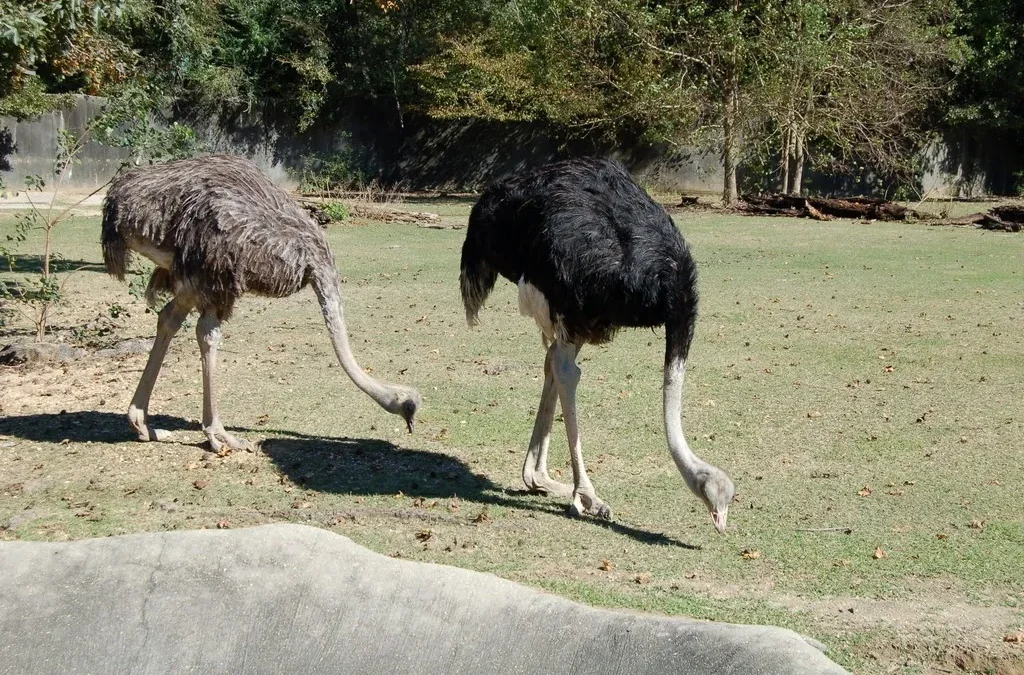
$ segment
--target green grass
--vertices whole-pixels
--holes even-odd
[[[134,444],[123,414],[145,358],[89,359],[68,365],[0,371],[0,431],[11,444],[0,447],[0,525],[14,521],[5,536],[46,540],[152,530],[295,521],[328,527],[382,553],[482,570],[593,604],[719,620],[775,623],[809,633],[831,645],[833,658],[860,672],[883,672],[892,664],[912,673],[946,661],[948,649],[1002,648],[1002,633],[1023,626],[1024,490],[1024,405],[1020,395],[1024,236],[969,229],[685,214],[677,219],[699,263],[702,309],[687,378],[686,425],[691,446],[732,475],[739,490],[726,535],[717,536],[703,507],[686,489],[665,448],[660,409],[662,331],[624,331],[610,344],[581,351],[580,426],[592,480],[617,517],[611,525],[565,517],[565,503],[522,493],[519,473],[541,386],[542,347],[536,327],[518,314],[514,285],[501,281],[473,331],[466,327],[458,293],[458,257],[464,232],[379,224],[334,226],[328,233],[343,279],[346,316],[357,360],[377,377],[420,386],[426,400],[415,436],[356,390],[337,366],[311,291],[283,300],[245,299],[228,325],[221,366],[221,416],[245,438],[264,441],[261,452],[217,458],[202,449],[194,420],[201,412],[199,361],[191,329],[175,340],[150,409],[179,427],[178,444]],[[69,304],[56,314],[55,340],[118,303],[130,310],[98,344],[153,334],[155,319],[121,286],[100,273],[82,270],[68,282]],[[62,226],[57,246],[67,260],[100,262],[97,218],[83,218]],[[464,223],[469,203],[409,204]],[[571,478],[563,433],[556,425],[551,464]],[[971,625],[974,609],[998,618]]]

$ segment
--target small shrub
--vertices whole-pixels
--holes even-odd
[[[330,201],[324,203],[320,206],[321,210],[329,216],[332,222],[343,222],[349,219],[350,213],[347,205],[343,203],[334,201]]]

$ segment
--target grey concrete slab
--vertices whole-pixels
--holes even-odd
[[[297,525],[273,525],[240,530],[155,533],[64,543],[0,543],[0,673],[22,674],[217,673],[417,673],[617,673],[624,674],[845,673],[800,635],[784,629],[700,622],[591,608],[488,575],[451,567],[397,560],[376,554],[328,531]]]

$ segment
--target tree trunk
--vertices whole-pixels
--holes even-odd
[[[735,118],[737,102],[736,82],[734,76],[729,76],[724,104],[723,125],[724,142],[723,149],[724,185],[723,200],[726,206],[733,206],[738,200],[736,153],[737,144],[735,136],[736,132]]]
[[[790,194],[798,195],[802,193],[802,184],[804,161],[804,136],[802,131],[795,134],[795,155],[794,164],[795,162],[792,184]]]
[[[787,124],[783,131],[783,146],[781,158],[781,168],[782,182],[781,193],[786,194],[790,194],[789,178],[790,180],[790,156],[792,151],[791,146],[792,140],[791,131],[791,127]]]

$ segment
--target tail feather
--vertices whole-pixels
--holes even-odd
[[[474,238],[468,235],[462,249],[460,282],[461,294],[468,324],[473,327],[479,323],[478,314],[488,296],[493,289],[498,275],[497,270],[488,263]]]
[[[111,275],[123,281],[127,272],[130,252],[125,239],[118,228],[118,222],[117,203],[109,199],[104,202],[102,224],[102,250],[106,271]]]

